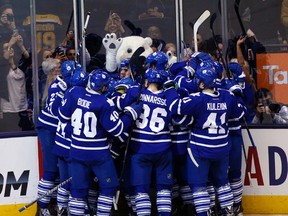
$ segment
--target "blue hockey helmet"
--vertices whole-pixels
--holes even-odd
[[[101,90],[103,86],[108,86],[110,81],[110,77],[108,73],[101,69],[99,69],[92,71],[89,75],[88,83],[87,87],[95,91],[99,91]]]
[[[125,78],[123,78],[116,83],[115,90],[117,91],[119,89],[125,89],[125,91],[131,86],[134,84],[133,80],[131,78],[127,77]]]
[[[156,51],[158,52],[154,52],[149,55],[148,56],[146,59],[146,63],[147,63],[151,65],[155,65],[157,70],[162,70],[166,69],[168,63],[168,59],[167,55],[164,52],[160,51]]]
[[[67,60],[63,62],[61,66],[61,75],[62,75],[64,79],[69,78],[70,78],[73,73],[75,69],[75,62],[71,60]]]
[[[157,70],[153,68],[149,68],[146,72],[145,74],[145,78],[147,78],[148,82],[151,83],[157,83],[162,85],[167,80],[167,76],[165,76],[166,71],[162,70]]]
[[[120,68],[125,67],[129,67],[130,58],[126,58],[122,60],[120,64]]]
[[[110,79],[107,89],[105,93],[106,98],[107,97],[110,97],[115,90],[115,86],[117,85],[118,81],[119,80],[111,79]]]
[[[235,81],[240,82],[245,82],[245,78],[246,76],[242,69],[241,65],[239,63],[235,62],[231,62],[228,64],[228,68],[231,72],[233,76]]]
[[[195,69],[197,70],[201,68],[206,68],[210,67],[212,71],[214,71],[216,73],[213,61],[209,61],[211,60],[207,61],[204,61],[199,63],[198,67]]]
[[[213,63],[215,70],[217,74],[217,78],[221,79],[222,78],[223,68],[222,64],[220,62],[216,61],[213,62]]]
[[[210,88],[214,87],[216,79],[217,79],[217,75],[213,69],[212,67],[199,67],[196,72],[196,80],[198,85],[198,87],[201,82],[205,83],[204,84],[205,89],[206,88]]]
[[[201,52],[197,52],[192,54],[190,59],[189,62],[189,66],[191,66],[194,70],[198,70],[196,69],[198,68],[200,63],[205,61],[209,61],[212,62],[212,60],[209,54],[207,53]]]
[[[80,69],[76,69],[72,76],[71,77],[70,84],[73,86],[81,86],[85,87],[87,84],[89,76],[89,74],[84,71]]]

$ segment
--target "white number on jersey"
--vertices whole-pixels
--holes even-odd
[[[73,128],[73,134],[80,136],[82,129],[85,136],[91,138],[96,136],[97,132],[96,127],[97,123],[97,119],[96,115],[92,112],[85,112],[83,116],[83,114],[82,109],[78,108],[73,112],[73,113],[71,117],[71,124]],[[83,123],[82,122],[82,118],[84,122]],[[83,124],[84,123],[84,127],[83,129]]]
[[[156,108],[151,111],[150,107],[146,104],[144,104],[143,107],[144,112],[142,112],[139,118],[136,122],[137,127],[141,129],[144,129],[148,124],[148,118],[150,115],[151,112],[151,119],[149,123],[149,128],[154,132],[158,132],[164,129],[165,123],[164,119],[160,117],[167,117],[167,111],[163,108]]]
[[[208,133],[211,134],[224,134],[226,133],[224,128],[221,126],[222,125],[226,123],[225,122],[226,113],[224,113],[220,116],[220,120],[221,125],[216,125],[216,121],[217,117],[219,118],[219,114],[218,117],[217,114],[218,113],[210,113],[210,114],[207,119],[205,123],[203,124],[202,128],[204,129],[208,128]]]

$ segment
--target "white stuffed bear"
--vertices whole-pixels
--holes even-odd
[[[152,39],[149,37],[144,38],[140,36],[129,36],[121,38],[117,38],[115,33],[110,33],[112,34],[106,34],[102,41],[103,44],[106,50],[106,70],[111,73],[116,71],[117,68],[120,64],[122,60],[126,58],[130,58],[135,51],[140,47],[142,47],[146,50],[140,55],[146,57],[153,52],[152,48],[151,47],[152,43]]]

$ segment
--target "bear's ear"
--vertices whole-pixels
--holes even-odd
[[[150,37],[146,37],[145,39],[144,37],[145,44],[146,42],[149,46],[150,48],[152,45],[152,39]]]

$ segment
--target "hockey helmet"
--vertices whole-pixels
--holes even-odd
[[[157,70],[153,68],[149,68],[146,72],[145,74],[145,78],[147,78],[148,82],[151,83],[157,83],[162,85],[167,80],[167,76],[165,76],[166,71],[162,70]]]
[[[101,90],[103,86],[108,86],[110,79],[110,78],[109,74],[101,69],[97,69],[97,70],[92,71],[89,76],[88,83],[88,88],[89,88],[95,91],[99,91]]]
[[[69,78],[71,77],[75,69],[75,62],[71,60],[67,60],[63,62],[61,66],[61,75],[62,75],[64,79]]]
[[[87,84],[89,76],[86,72],[80,69],[76,69],[72,76],[71,75],[71,79],[70,82],[72,86],[81,86],[85,87]]]
[[[167,63],[168,63],[168,59],[167,55],[164,52],[160,51],[156,51],[158,52],[154,52],[149,55],[148,56],[146,59],[146,63],[150,64],[151,65],[155,65],[157,70],[162,70],[166,69]]]
[[[200,67],[196,72],[196,77],[197,85],[199,86],[200,83],[203,82],[205,88],[210,88],[214,87],[215,81],[217,77],[217,75],[212,67]]]

